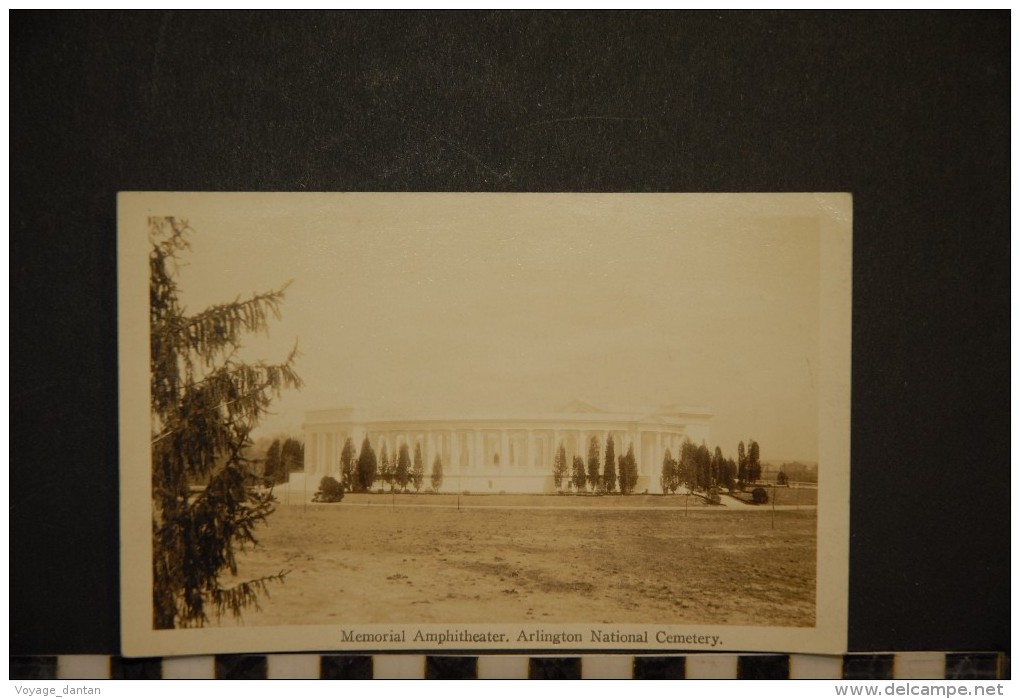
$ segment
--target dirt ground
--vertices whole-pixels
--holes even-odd
[[[816,512],[812,511],[775,511],[775,530],[768,510],[723,511],[719,508],[660,509],[664,498],[648,497],[650,505],[640,508],[638,498],[536,498],[541,503],[588,501],[551,507],[507,500],[519,496],[475,496],[484,506],[452,508],[457,496],[374,496],[351,496],[334,505],[281,505],[260,531],[260,547],[240,556],[239,580],[288,571],[284,584],[274,584],[260,611],[246,612],[244,625],[391,623],[650,623],[811,626],[815,620]]]

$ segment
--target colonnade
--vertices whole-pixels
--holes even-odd
[[[586,461],[590,438],[598,438],[600,463],[604,458],[608,435],[612,435],[617,458],[632,447],[638,466],[639,477],[657,474],[667,449],[676,457],[687,432],[683,426],[647,426],[636,424],[586,425],[510,424],[494,425],[463,423],[442,424],[380,422],[363,424],[306,425],[305,471],[312,478],[338,474],[341,451],[346,438],[352,439],[356,455],[367,436],[379,460],[384,448],[390,459],[394,461],[405,444],[413,461],[416,447],[420,446],[425,473],[430,473],[436,455],[440,457],[445,477],[470,476],[517,476],[550,474],[558,445],[564,445],[568,466],[576,454]]]

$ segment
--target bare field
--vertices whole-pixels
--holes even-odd
[[[816,517],[815,511],[776,511],[774,530],[768,510],[683,509],[580,507],[535,508],[525,503],[502,507],[452,508],[388,505],[389,496],[351,497],[338,505],[282,505],[260,532],[260,546],[240,556],[240,580],[289,570],[285,583],[272,585],[270,597],[261,599],[262,610],[245,614],[245,625],[297,625],[375,623],[648,623],[809,626],[815,623]],[[446,496],[397,496],[394,502],[448,504]],[[520,496],[545,501],[611,501],[615,498],[550,498]],[[489,496],[493,506],[512,496]],[[355,505],[362,498],[372,505]]]

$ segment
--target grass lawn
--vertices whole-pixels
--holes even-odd
[[[775,492],[775,502],[776,506],[817,505],[818,499],[818,492],[816,488],[801,488],[771,487],[763,486],[768,494],[770,502],[760,507],[767,507],[772,504],[773,495]],[[737,491],[729,495],[749,504],[753,504],[752,492],[753,488],[749,486],[747,490],[743,492]]]
[[[816,518],[815,511],[776,511],[774,529],[767,509],[722,512],[721,508],[691,509],[685,517],[681,497],[643,496],[619,497],[463,496],[512,506],[495,509],[402,507],[398,504],[440,503],[457,496],[411,496],[350,496],[338,505],[282,505],[259,532],[261,546],[239,557],[241,580],[289,570],[285,583],[273,585],[261,612],[248,612],[243,622],[250,625],[372,623],[666,623],[810,626],[815,622]],[[612,502],[627,500],[631,506],[641,497],[653,505],[644,509],[611,509]],[[566,507],[530,509],[536,499]],[[611,505],[609,509],[565,504],[588,501]],[[379,502],[371,507],[354,505],[361,498]],[[657,509],[664,502],[676,501],[677,509]]]

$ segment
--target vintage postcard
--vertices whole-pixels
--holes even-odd
[[[118,212],[123,653],[129,655],[305,651],[609,652],[756,651],[840,653],[846,649],[848,586],[852,202],[849,194],[121,193]]]

